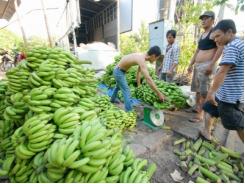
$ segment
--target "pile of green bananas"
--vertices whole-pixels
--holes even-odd
[[[159,102],[159,100],[155,93],[152,90],[147,84],[143,84],[137,88],[136,94],[136,98],[140,99],[145,102],[149,104],[154,105],[155,108],[160,109],[167,109],[178,108],[182,108],[186,106],[186,99],[183,95],[182,91],[180,90],[178,86],[172,83],[168,83],[163,81],[157,80],[155,80],[155,82],[159,90],[166,96],[166,100],[163,102]]]
[[[97,81],[94,75],[94,71],[85,69],[81,64],[88,63],[79,61],[73,56],[65,51],[55,48],[35,48],[27,53],[27,61],[23,61],[15,68],[8,71],[7,76],[7,81],[0,81],[0,102],[1,107],[0,122],[0,177],[8,179],[12,182],[30,182],[34,183],[39,182],[45,183],[52,182],[119,182],[121,178],[127,179],[128,177],[120,175],[130,167],[134,167],[139,164],[131,149],[123,147],[122,140],[122,135],[119,130],[107,129],[104,125],[101,119],[101,113],[106,112],[112,105],[109,101],[109,97],[96,97],[96,91]],[[132,181],[146,182],[146,177],[147,169],[143,163],[144,167],[138,166],[137,173],[132,173]],[[133,113],[124,117],[125,125],[129,127],[135,125],[136,117]],[[151,177],[147,177],[148,183]]]
[[[105,126],[111,129],[116,128],[120,129],[121,130],[129,130],[135,128],[136,124],[137,115],[136,113],[132,111],[133,112],[126,112],[122,110],[121,109],[114,106],[114,107],[111,108],[105,111],[104,111],[100,114],[102,119],[103,119],[104,123]]]
[[[31,119],[27,120],[24,125],[15,131],[13,137],[22,139],[19,143],[16,143],[15,154],[10,155],[0,162],[0,176],[8,176],[11,182],[30,182],[34,183],[39,182],[46,183],[57,182],[98,183],[96,182],[104,183],[108,182],[112,183],[119,182],[148,182],[155,171],[156,167],[153,163],[147,167],[147,160],[143,160],[135,157],[133,151],[127,146],[123,146],[122,141],[122,134],[116,130],[107,130],[102,124],[99,119],[84,122],[78,125],[76,129],[67,137],[54,138],[52,130],[56,129],[55,125],[50,123],[54,121],[55,117],[50,114],[39,114]],[[32,122],[37,122],[42,121],[41,126],[43,130],[37,131],[36,125],[32,127]],[[37,134],[45,131],[46,134],[37,137]],[[26,137],[30,143],[26,145],[27,141],[21,138]],[[48,139],[53,139],[52,144]],[[49,143],[48,147],[43,142]],[[43,141],[39,142],[42,138]],[[35,150],[33,147],[35,144]],[[19,141],[19,139],[14,140]]]
[[[173,151],[179,159],[178,167],[179,166],[181,170],[188,174],[197,183],[244,183],[244,166],[243,157],[240,152],[235,151],[227,147],[222,146],[218,143],[214,141],[207,141],[200,138],[194,141],[189,139],[183,138],[174,141],[173,144],[175,147]]]

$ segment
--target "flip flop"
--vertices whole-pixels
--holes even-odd
[[[203,119],[193,118],[188,120],[190,121],[188,122],[197,123],[202,123],[203,121]]]

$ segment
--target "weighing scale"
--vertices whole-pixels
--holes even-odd
[[[158,130],[156,129],[159,129],[162,125],[163,127],[164,121],[164,114],[162,110],[158,110],[151,106],[145,105],[144,106],[144,112],[143,110],[144,114],[144,119],[143,123],[148,127],[152,129]]]

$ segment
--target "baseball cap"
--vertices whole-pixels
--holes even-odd
[[[206,11],[198,18],[201,19],[206,16],[209,17],[215,18],[215,13],[212,11]]]

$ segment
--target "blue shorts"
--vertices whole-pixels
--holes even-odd
[[[244,105],[243,103],[235,104],[228,103],[220,101],[217,99],[215,100],[218,102],[218,106],[216,106],[210,103],[211,102],[206,102],[203,106],[203,110],[212,116],[217,118],[220,117],[221,119],[221,121],[224,127],[229,130],[239,130],[244,129],[244,113],[243,109]]]

